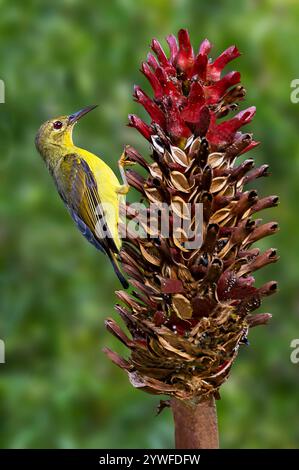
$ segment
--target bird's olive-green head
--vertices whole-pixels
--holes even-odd
[[[73,142],[72,137],[72,133],[74,126],[78,121],[78,120],[96,107],[96,105],[86,107],[75,113],[58,117],[47,121],[42,124],[36,136],[35,142],[37,149],[45,161],[49,168],[53,167],[60,158],[67,153],[72,151]]]

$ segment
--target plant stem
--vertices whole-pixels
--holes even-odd
[[[216,407],[214,398],[213,397],[203,401],[196,405],[173,398],[171,401],[171,406],[174,418],[175,430],[175,441],[176,449],[208,449],[219,448],[218,428]]]

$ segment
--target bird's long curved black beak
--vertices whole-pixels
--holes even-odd
[[[92,105],[84,108],[75,113],[71,114],[69,117],[68,124],[71,125],[75,124],[75,123],[85,115],[97,107],[99,105]]]

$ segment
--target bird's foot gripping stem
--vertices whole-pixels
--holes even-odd
[[[125,171],[125,167],[134,165],[136,162],[131,161],[127,159],[125,152],[123,152],[118,162],[119,169],[123,183],[124,184],[120,186],[117,191],[120,194],[127,194],[129,190],[129,187]]]

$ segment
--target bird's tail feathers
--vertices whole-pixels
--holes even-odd
[[[129,286],[128,282],[123,275],[120,269],[116,256],[111,250],[107,251],[107,254],[110,260],[114,270],[116,274],[124,289],[128,289]]]

